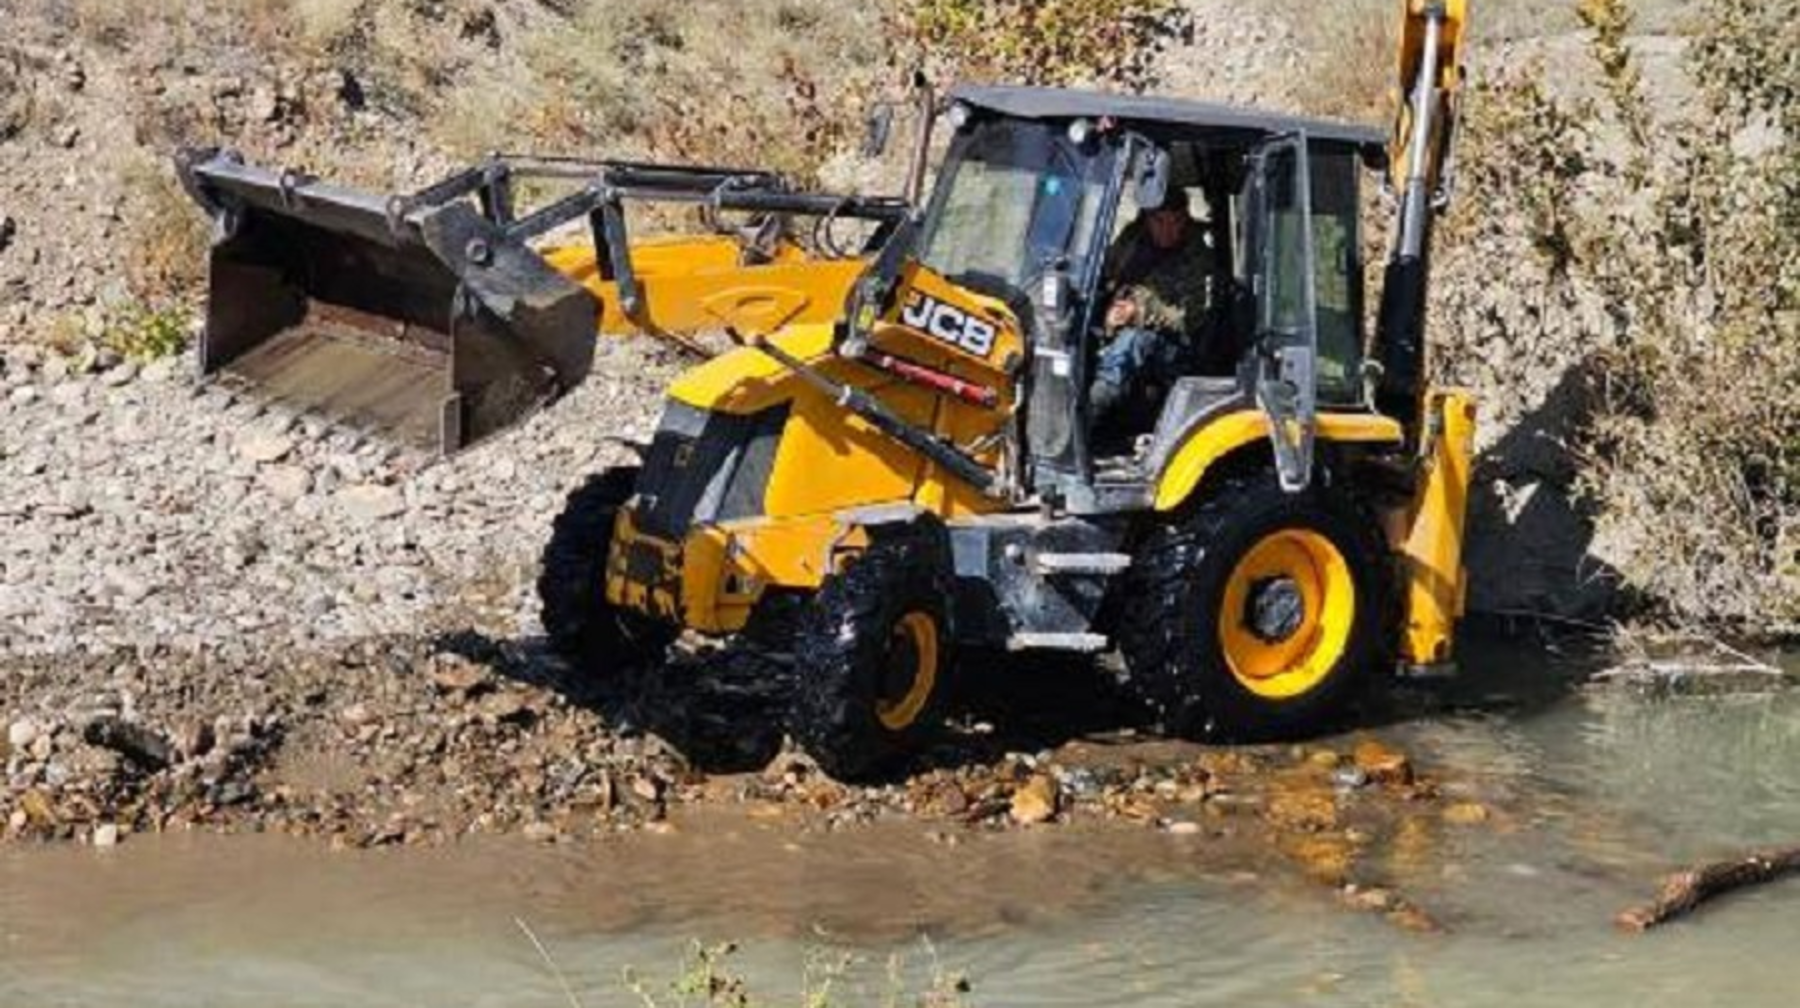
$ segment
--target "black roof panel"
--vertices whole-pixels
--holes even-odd
[[[1303,131],[1314,139],[1378,148],[1387,142],[1386,132],[1374,128],[1327,120],[1298,117],[1241,107],[1177,99],[1082,90],[1018,86],[961,86],[952,89],[951,98],[1020,119],[1111,118],[1147,125],[1170,124],[1206,130],[1263,135]]]

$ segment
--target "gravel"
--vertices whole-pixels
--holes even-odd
[[[191,651],[230,640],[296,646],[470,623],[507,635],[535,633],[534,566],[564,495],[590,472],[631,457],[617,439],[646,441],[657,417],[663,385],[679,364],[665,349],[640,343],[603,345],[593,377],[573,394],[506,435],[448,460],[428,458],[194,379],[192,359],[140,369],[126,363],[96,374],[72,374],[33,347],[0,346],[0,521],[9,547],[0,557],[0,654],[50,654],[160,645]]]

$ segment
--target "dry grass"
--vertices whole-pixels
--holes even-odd
[[[462,155],[517,148],[613,155],[646,153],[695,162],[773,167],[806,179],[852,138],[863,101],[884,71],[880,13],[867,7],[835,6],[828,12],[798,0],[703,0],[678,6],[647,0],[591,0],[570,4],[569,14],[538,28],[517,46],[521,59],[462,81],[433,118],[433,136]]]
[[[1398,27],[1393,3],[1388,0],[1335,0],[1327,5],[1303,0],[1271,0],[1274,7],[1292,25],[1309,57],[1308,71],[1297,85],[1295,99],[1309,113],[1358,122],[1381,122],[1392,116],[1395,98],[1394,56]]]
[[[119,177],[129,229],[122,246],[129,251],[123,262],[126,281],[131,294],[141,303],[158,307],[187,300],[197,294],[204,275],[209,236],[204,220],[182,190],[166,162],[139,160],[126,164]]]

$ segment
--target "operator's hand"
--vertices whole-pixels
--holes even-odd
[[[1111,332],[1131,325],[1137,320],[1139,313],[1138,305],[1131,298],[1121,296],[1113,301],[1108,310],[1105,317],[1105,326]]]

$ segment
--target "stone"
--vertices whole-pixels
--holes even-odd
[[[524,698],[520,694],[513,692],[501,692],[488,697],[481,705],[480,712],[483,718],[494,723],[519,723],[530,719],[532,713]]]
[[[1407,756],[1377,741],[1366,740],[1357,744],[1353,752],[1353,764],[1373,782],[1384,784],[1403,785],[1411,783],[1413,779],[1413,769]]]
[[[92,845],[98,849],[104,849],[116,847],[121,839],[121,832],[118,824],[106,823],[95,828],[92,837]]]
[[[107,370],[101,375],[102,383],[110,387],[121,387],[128,384],[136,378],[139,370],[138,363],[131,361],[123,361]]]
[[[57,821],[57,815],[48,798],[40,791],[32,789],[21,795],[18,801],[18,808],[24,812],[29,823],[40,827],[53,826]]]
[[[1368,773],[1359,767],[1353,765],[1338,768],[1332,771],[1331,777],[1334,785],[1345,790],[1355,790],[1366,786],[1371,782]]]
[[[118,600],[128,605],[134,605],[143,601],[153,593],[154,587],[145,579],[122,567],[112,567],[107,569],[103,577],[104,581],[115,590]]]
[[[347,516],[358,521],[373,522],[392,518],[405,512],[407,508],[404,498],[400,491],[392,487],[364,483],[351,485],[338,491],[334,499],[339,509]]]
[[[439,691],[451,694],[471,694],[490,684],[491,680],[487,670],[481,666],[466,660],[442,656],[429,674],[429,679]]]
[[[8,725],[7,740],[11,748],[18,750],[28,749],[39,736],[40,732],[39,726],[29,718],[21,718]]]
[[[1442,813],[1443,820],[1451,825],[1466,826],[1479,825],[1488,821],[1491,815],[1489,810],[1482,804],[1474,802],[1459,802],[1447,806]]]
[[[1170,823],[1166,830],[1169,834],[1179,836],[1189,836],[1198,835],[1202,828],[1197,822],[1183,820]]]
[[[1329,772],[1338,768],[1342,761],[1340,755],[1330,750],[1318,750],[1309,754],[1306,759],[1308,765],[1320,770]]]
[[[530,841],[540,843],[554,843],[558,838],[558,830],[551,824],[540,821],[535,821],[526,825],[522,831],[523,837]]]
[[[276,462],[286,457],[296,447],[293,439],[283,434],[277,434],[262,430],[253,429],[244,433],[236,442],[235,449],[238,456],[253,463],[264,464]]]
[[[302,467],[291,465],[268,465],[258,473],[258,482],[276,498],[283,501],[292,502],[298,500],[311,491],[313,483],[312,474]]]
[[[1037,774],[1032,777],[1012,795],[1009,810],[1011,818],[1020,825],[1030,825],[1047,822],[1054,819],[1058,812],[1060,789],[1054,777],[1046,774]]]
[[[173,735],[172,742],[177,754],[184,760],[204,757],[214,749],[217,738],[216,731],[213,725],[203,720],[190,720],[178,728]]]

